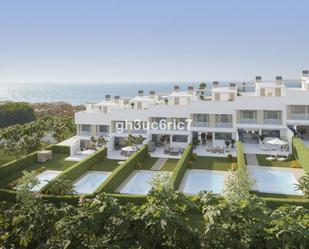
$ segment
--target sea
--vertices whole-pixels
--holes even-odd
[[[60,101],[69,103],[75,105],[79,105],[104,100],[106,94],[131,97],[137,95],[138,90],[144,90],[145,95],[147,95],[151,89],[157,92],[168,92],[172,90],[174,85],[179,85],[181,90],[186,90],[188,86],[194,86],[196,90],[201,82],[185,82],[179,83],[175,82],[145,83],[54,83],[50,83],[18,83],[11,84],[0,83],[0,102],[5,101],[23,101],[32,103],[45,102],[56,102]],[[245,91],[249,92],[254,90],[253,82],[246,82],[246,85],[241,82],[236,82],[238,87],[241,91]],[[208,95],[211,89],[212,83],[207,83],[207,93]],[[230,82],[220,82],[219,86],[228,86]],[[294,85],[299,85],[296,81]]]

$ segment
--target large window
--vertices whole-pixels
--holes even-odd
[[[306,112],[306,106],[304,105],[292,105],[291,108],[292,113],[299,114],[305,114]]]
[[[209,120],[209,115],[207,114],[196,114],[196,121],[199,122],[208,122]]]
[[[90,125],[82,125],[81,128],[82,131],[85,132],[90,132]]]
[[[230,133],[225,133],[221,132],[223,133],[215,133],[215,139],[218,140],[228,140],[232,139],[232,134]]]
[[[256,119],[256,115],[257,117],[256,111],[244,110],[240,112],[240,114],[241,118],[246,119]]]
[[[216,114],[216,122],[223,123],[231,123],[232,121],[232,115],[226,114]]]
[[[173,135],[172,137],[172,141],[175,142],[180,142],[187,143],[188,139],[188,136],[184,135]]]
[[[273,119],[280,120],[281,118],[281,111],[264,111],[264,118],[267,119]]]
[[[98,128],[98,132],[104,133],[108,132],[108,130],[109,126],[107,125],[99,125]]]

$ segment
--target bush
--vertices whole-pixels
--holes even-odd
[[[196,161],[198,159],[198,155],[195,153],[193,153],[191,159],[193,160],[191,161]]]
[[[192,168],[194,164],[192,160],[188,161],[188,168]]]
[[[238,168],[238,166],[236,162],[235,162],[231,164],[231,169],[232,171],[236,171]]]
[[[291,167],[294,168],[301,168],[300,162],[297,160],[293,160],[291,163]]]
[[[228,154],[227,157],[228,160],[232,161],[233,159],[233,158],[232,154]]]
[[[138,162],[135,167],[137,169],[142,169],[143,165],[141,162]]]

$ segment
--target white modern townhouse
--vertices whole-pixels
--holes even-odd
[[[194,89],[191,85],[185,91],[181,91],[179,86],[175,86],[170,93],[157,93],[151,90],[147,96],[141,89],[136,96],[132,98],[106,95],[104,101],[96,103],[88,103],[85,110],[75,114],[75,119],[77,135],[64,143],[71,146],[71,156],[80,154],[80,150],[88,147],[91,136],[96,137],[105,136],[108,141],[108,157],[112,159],[122,159],[126,156],[121,149],[125,146],[125,142],[129,134],[136,136],[140,135],[145,138],[144,143],[149,145],[149,151],[153,157],[162,157],[179,158],[184,149],[189,143],[193,143],[197,154],[203,156],[225,156],[229,154],[235,155],[234,142],[238,140],[243,141],[245,153],[260,154],[267,154],[271,146],[267,141],[278,137],[290,143],[287,148],[291,149],[291,143],[294,131],[298,130],[305,142],[309,140],[309,71],[302,71],[300,85],[296,87],[288,86],[289,81],[278,76],[272,81],[264,81],[259,75],[255,78],[254,91],[247,92],[243,91],[233,83],[223,87],[217,82],[213,82],[211,89]],[[227,146],[225,141],[229,141],[231,145]]]

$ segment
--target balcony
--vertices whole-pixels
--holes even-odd
[[[257,119],[245,118],[240,118],[240,119],[239,123],[242,124],[257,124]]]
[[[291,113],[290,118],[290,119],[295,120],[309,120],[309,114],[303,114],[295,113]]]
[[[282,123],[281,119],[264,119],[263,122],[264,124],[277,125],[282,124]]]
[[[232,122],[216,122],[216,127],[221,128],[232,128],[233,126]]]
[[[210,123],[208,122],[193,121],[191,125],[191,127],[210,127]]]
[[[128,133],[128,134],[132,133],[137,134],[146,134],[147,132],[147,130],[143,129],[132,129],[134,130],[124,129],[123,130],[121,129],[113,128],[111,132],[114,133]]]

